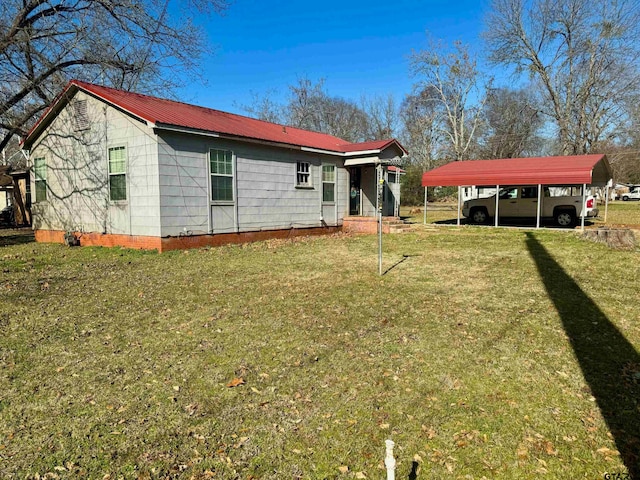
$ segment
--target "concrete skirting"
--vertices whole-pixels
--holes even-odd
[[[81,246],[119,247],[149,250],[156,250],[161,253],[166,251],[217,246],[228,244],[237,244],[274,239],[279,239],[304,236],[326,235],[340,232],[343,228],[339,226],[329,227],[296,228],[280,230],[274,230],[210,235],[211,234],[171,237],[138,236],[117,234],[105,234],[93,232],[88,233],[74,232],[75,236],[79,239]],[[65,232],[54,230],[35,230],[35,241],[45,243],[65,243]]]

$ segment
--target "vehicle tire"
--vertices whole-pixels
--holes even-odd
[[[622,200],[624,201],[628,201],[629,199],[630,198],[626,195],[623,195]]]
[[[558,226],[567,228],[575,226],[576,216],[575,211],[566,209],[564,210],[557,210],[554,215],[555,222]]]
[[[478,224],[484,224],[488,223],[489,217],[488,213],[486,208],[474,208],[470,213],[470,218],[473,223]]]

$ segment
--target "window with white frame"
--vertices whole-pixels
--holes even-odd
[[[108,154],[109,186],[110,201],[123,201],[127,199],[126,186],[126,146],[117,146],[108,149]]]
[[[311,178],[311,168],[310,163],[306,162],[297,162],[296,166],[296,170],[297,174],[296,177],[296,186],[301,187],[312,187]]]
[[[331,203],[335,202],[335,185],[336,181],[335,166],[333,165],[322,165],[322,186],[323,202],[327,203]]]
[[[211,189],[212,201],[233,202],[233,152],[228,150],[211,149],[209,153],[211,177]]]
[[[36,202],[45,201],[47,198],[47,169],[46,162],[44,157],[34,158],[35,194],[36,192],[35,200]]]

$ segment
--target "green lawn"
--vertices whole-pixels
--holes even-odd
[[[78,248],[29,243],[0,246],[0,478],[152,478],[284,479],[301,478],[383,478],[384,440],[396,441],[397,479],[530,478],[594,479],[635,468],[640,444],[640,334],[639,313],[640,251],[615,251],[565,232],[469,228],[428,230],[418,226],[416,232],[385,236],[384,277],[377,276],[376,237],[347,235],[158,254],[116,249]]]

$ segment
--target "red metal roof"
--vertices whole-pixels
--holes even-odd
[[[485,186],[506,185],[556,185],[605,184],[612,178],[611,171],[605,155],[600,154],[590,155],[542,157],[490,160],[458,161],[449,163],[443,166],[424,173],[422,179],[422,186],[462,186],[481,185]]]
[[[353,153],[375,150],[381,150],[394,143],[405,153],[404,148],[395,140],[388,140],[358,143],[350,143],[343,139],[330,135],[277,124],[212,109],[111,88],[88,83],[76,80],[72,80],[61,94],[37,122],[26,137],[23,143],[28,144],[31,136],[45,120],[54,107],[64,98],[66,93],[75,93],[72,89],[80,89],[122,109],[137,117],[158,127],[173,127],[245,138],[341,153]]]

